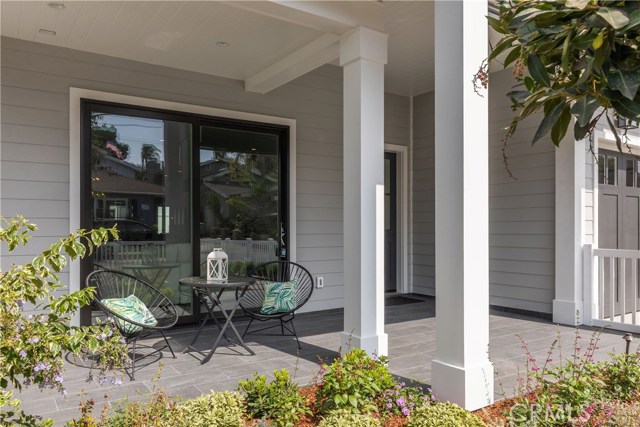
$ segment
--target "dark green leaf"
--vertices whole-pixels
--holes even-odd
[[[597,98],[591,95],[587,95],[577,100],[571,109],[571,113],[576,116],[577,122],[581,127],[587,126],[591,120],[593,115],[599,106]]]
[[[530,77],[528,76],[524,78],[524,83],[526,87],[529,92],[533,92],[534,91],[535,83],[533,79]]]
[[[521,46],[518,46],[513,49],[510,52],[506,57],[503,66],[506,67],[508,66],[521,56],[522,48]]]
[[[593,32],[575,37],[572,42],[572,44],[575,49],[582,50],[592,47],[594,39],[596,38],[598,33],[597,32]]]
[[[622,116],[631,120],[636,121],[640,121],[640,103],[630,100],[626,98],[622,98],[618,100],[611,100],[611,104],[617,113]]]
[[[489,56],[488,57],[488,61],[492,61],[494,59],[507,48],[511,47],[512,43],[515,39],[515,37],[510,37],[512,38],[505,38],[500,41],[492,50]]]
[[[607,77],[609,85],[612,89],[617,90],[622,93],[623,96],[631,100],[635,98],[637,92],[640,85],[640,74],[638,70],[630,71],[622,71],[611,68]]]
[[[625,27],[629,22],[629,18],[623,10],[616,8],[602,7],[595,13],[600,17],[616,30]]]
[[[550,81],[549,76],[543,64],[538,55],[529,55],[528,60],[528,66],[529,72],[534,79],[541,85],[549,87],[550,85]]]
[[[569,58],[570,60],[569,50],[570,44],[573,34],[572,30],[566,37],[564,42],[563,45],[562,60],[561,65],[563,70],[567,73],[569,69]]]
[[[547,112],[546,111],[544,117],[540,124],[532,141],[532,145],[549,133],[552,128],[556,123],[561,115],[566,104],[564,100],[557,104]]]
[[[589,127],[589,125],[584,126],[580,126],[579,122],[577,120],[574,125],[574,136],[575,140],[581,140],[585,138],[588,133]]]
[[[552,142],[557,146],[558,146],[566,134],[571,120],[570,106],[567,103],[564,107],[558,120],[552,128],[551,133]]]
[[[508,29],[504,23],[504,21],[502,21],[490,16],[487,16],[488,22],[491,27],[497,32],[501,34],[507,34],[509,30]]]
[[[578,86],[586,82],[591,76],[593,68],[593,58],[589,57],[585,57],[586,61],[587,61],[586,66],[586,67],[578,80],[576,81],[575,85]]]
[[[639,25],[640,25],[640,10],[634,10],[629,16],[629,23],[620,31],[625,32],[627,32],[632,29],[633,29]]]

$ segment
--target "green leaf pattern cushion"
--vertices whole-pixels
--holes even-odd
[[[103,305],[117,314],[138,323],[150,326],[154,326],[158,323],[153,315],[142,301],[133,294],[125,298],[113,298],[100,300]],[[115,321],[124,333],[131,334],[139,332],[144,328],[116,317]]]
[[[260,313],[269,315],[270,314],[285,313],[293,310],[296,305],[296,290],[298,283],[298,279],[294,279],[287,282],[273,282],[267,281],[263,282],[265,295]]]

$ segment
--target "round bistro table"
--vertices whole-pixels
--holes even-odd
[[[206,277],[195,276],[179,279],[180,286],[192,288],[198,297],[201,303],[207,310],[207,314],[201,323],[199,328],[194,338],[184,352],[192,350],[196,351],[204,355],[204,353],[193,347],[207,322],[211,317],[220,331],[212,347],[201,361],[201,364],[208,362],[211,358],[220,344],[223,337],[228,341],[233,342],[225,335],[229,327],[235,336],[235,341],[252,355],[255,355],[254,351],[249,348],[245,343],[233,323],[232,318],[237,310],[244,295],[248,287],[255,283],[255,279],[250,277],[230,276],[226,283],[214,282],[209,282]],[[242,289],[230,313],[229,314],[223,309],[221,299],[222,294],[228,290],[234,290]],[[221,325],[216,318],[214,313],[217,307],[222,314],[226,323]]]

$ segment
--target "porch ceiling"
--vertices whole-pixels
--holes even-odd
[[[356,25],[370,26],[389,34],[389,50],[385,81],[386,91],[408,96],[426,92],[433,89],[433,5],[431,1],[352,2],[263,2],[175,1],[1,1],[1,35],[11,37],[239,80],[246,80],[275,64],[280,63],[300,49],[329,34],[340,35]],[[228,46],[220,46],[217,42],[227,42]],[[52,7],[57,3],[65,7]]]

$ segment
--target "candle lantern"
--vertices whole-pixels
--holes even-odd
[[[224,252],[222,248],[214,248],[213,251],[208,254],[207,259],[207,282],[212,283],[226,283],[228,278],[228,255]]]

